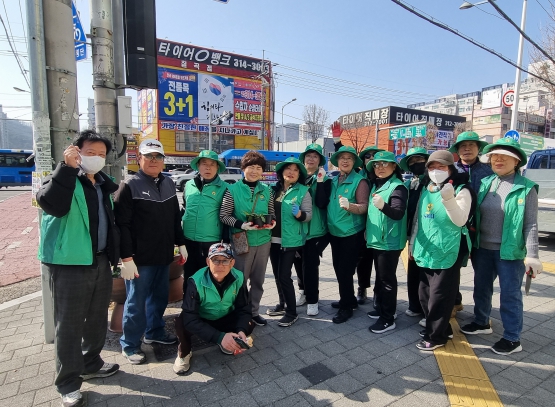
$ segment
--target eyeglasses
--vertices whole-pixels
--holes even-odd
[[[374,154],[368,153],[364,155],[364,159],[372,159],[374,158]]]
[[[162,161],[164,160],[164,156],[162,155],[156,155],[156,156],[149,153],[148,154],[144,154],[143,156],[146,160],[151,161]]]
[[[371,165],[375,168],[383,167],[386,167],[391,163],[387,162],[379,161],[380,162],[376,162]]]
[[[211,262],[215,265],[226,265],[224,266],[230,265],[232,260],[230,259],[220,260],[216,260],[210,259]]]

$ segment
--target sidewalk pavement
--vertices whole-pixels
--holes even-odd
[[[399,284],[397,329],[381,335],[370,333],[367,327],[373,322],[365,315],[371,308],[370,304],[361,306],[347,323],[336,325],[331,322],[334,312],[329,303],[337,298],[337,285],[331,264],[330,248],[325,251],[321,267],[320,314],[316,317],[306,317],[306,306],[299,307],[300,319],[290,329],[277,326],[277,318],[269,318],[269,326],[256,328],[254,332],[254,348],[236,357],[223,355],[216,345],[193,353],[190,373],[184,376],[176,376],[172,370],[173,358],[157,363],[153,353],[147,349],[148,364],[133,366],[121,357],[116,335],[109,334],[102,354],[106,361],[120,363],[121,371],[112,377],[85,382],[82,387],[89,406],[109,407],[144,406],[287,406],[424,406],[450,406],[444,382],[433,352],[421,352],[415,346],[419,339],[418,317],[407,317],[404,313],[407,307],[406,276],[401,261],[397,271]],[[555,274],[543,273],[533,282],[530,295],[524,299],[525,313],[522,340],[524,351],[508,356],[497,355],[487,349],[500,338],[502,327],[499,317],[499,289],[494,294],[492,318],[494,335],[469,335],[468,339],[505,406],[554,406],[555,395]],[[60,398],[53,387],[54,375],[53,345],[43,345],[41,298],[36,298],[5,309],[0,304],[0,404],[7,406],[59,406]],[[472,302],[473,270],[469,267],[462,270],[461,287],[465,309],[456,316],[461,326],[472,320]],[[268,265],[262,311],[276,303],[277,295],[271,269]],[[555,239],[540,238],[540,256],[544,261],[554,255]],[[179,304],[171,304],[166,315],[179,314]],[[493,405],[485,399],[483,405]]]

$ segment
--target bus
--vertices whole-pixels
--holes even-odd
[[[278,163],[284,161],[290,157],[299,158],[300,153],[298,152],[272,151],[268,150],[255,150],[264,156],[266,160],[266,167],[263,174],[262,182],[270,184],[278,181],[275,173],[275,168]],[[234,167],[241,168],[241,160],[245,153],[251,150],[243,149],[230,149],[219,154],[219,159],[228,167]]]
[[[0,149],[0,187],[19,186],[31,186],[32,182],[32,172],[35,171],[35,162],[33,152],[32,150]]]

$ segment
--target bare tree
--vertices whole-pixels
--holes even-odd
[[[539,50],[532,46],[530,53],[530,59],[533,65],[533,72],[545,80],[538,79],[549,91],[549,105],[552,105],[555,98],[555,86],[548,82],[555,83],[555,65],[544,56]],[[542,38],[539,42],[540,46],[552,57],[555,57],[555,4],[550,1],[551,10],[550,15],[552,22],[542,27]]]
[[[307,137],[310,137],[312,143],[316,142],[317,139],[324,136],[324,130],[327,125],[329,117],[329,112],[320,106],[313,104],[305,106],[303,113],[303,119],[306,126],[306,131]]]
[[[346,145],[351,144],[359,154],[365,147],[372,145],[374,140],[374,131],[375,127],[371,127],[360,122],[346,125],[343,129],[342,137],[347,141]]]
[[[453,131],[453,135],[454,139],[456,139],[458,135],[466,131],[469,131],[471,128],[470,122],[466,121],[464,122],[459,122],[455,124]]]

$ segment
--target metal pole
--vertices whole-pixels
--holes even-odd
[[[117,143],[117,114],[116,91],[114,71],[114,51],[112,9],[112,0],[91,0],[90,4],[92,53],[94,102],[95,107],[96,131],[111,140],[114,146],[113,151],[107,155],[107,165],[106,172],[112,177],[121,179],[121,169],[115,165],[118,153],[116,149]]]
[[[281,116],[282,126],[281,130],[282,136],[282,151],[283,149],[283,144],[285,140],[285,135],[284,122],[283,111],[285,106],[286,105],[282,106]],[[279,140],[278,143],[278,151],[280,150],[279,147]]]
[[[378,120],[379,120],[378,118],[376,122],[375,133],[375,146],[379,148],[379,144],[378,146],[379,140],[379,124]]]
[[[124,85],[126,81],[125,76],[124,38],[123,15],[123,4],[122,0],[112,0],[113,32],[113,39],[114,49],[113,53],[114,59],[114,80],[116,87],[120,85]],[[115,159],[112,165],[114,170],[115,176],[117,182],[121,181],[125,176],[126,157],[124,153],[121,157]],[[114,135],[113,144],[117,153],[123,153],[123,149],[126,144],[123,135],[118,133]],[[116,96],[125,96],[125,89],[116,89]]]
[[[30,87],[33,123],[33,139],[36,168],[39,173],[43,171],[47,172],[52,169],[51,143],[50,132],[50,120],[49,116],[46,71],[43,14],[42,0],[27,0],[26,4],[27,14],[27,29],[29,37],[28,48],[30,80],[31,88]],[[50,288],[50,272],[41,264],[42,305],[43,309],[44,331],[45,343],[54,343],[54,334],[53,302]],[[43,210],[38,209],[39,226]],[[40,238],[40,227],[39,229],[39,240]]]
[[[208,141],[208,150],[212,150],[212,122],[211,109],[211,105],[209,101],[209,117],[208,124],[209,128]]]
[[[510,129],[517,130],[518,118],[518,114],[519,96],[521,76],[521,72],[520,68],[517,68],[516,73],[514,89],[514,103],[512,108],[511,123]],[[522,63],[522,58],[524,38],[521,33],[519,36],[519,45],[517,59],[517,66],[520,67]],[[523,0],[523,5],[521,23],[520,27],[521,31],[525,31],[526,14],[527,4],[527,0]]]
[[[262,92],[261,97],[261,102],[262,124],[261,146],[261,150],[264,150],[265,144],[265,140],[264,142],[265,136],[265,101],[266,97],[265,86],[267,83],[263,75],[264,75],[265,55],[265,51],[263,50],[262,66],[261,71],[261,78],[262,80],[261,87]]]

